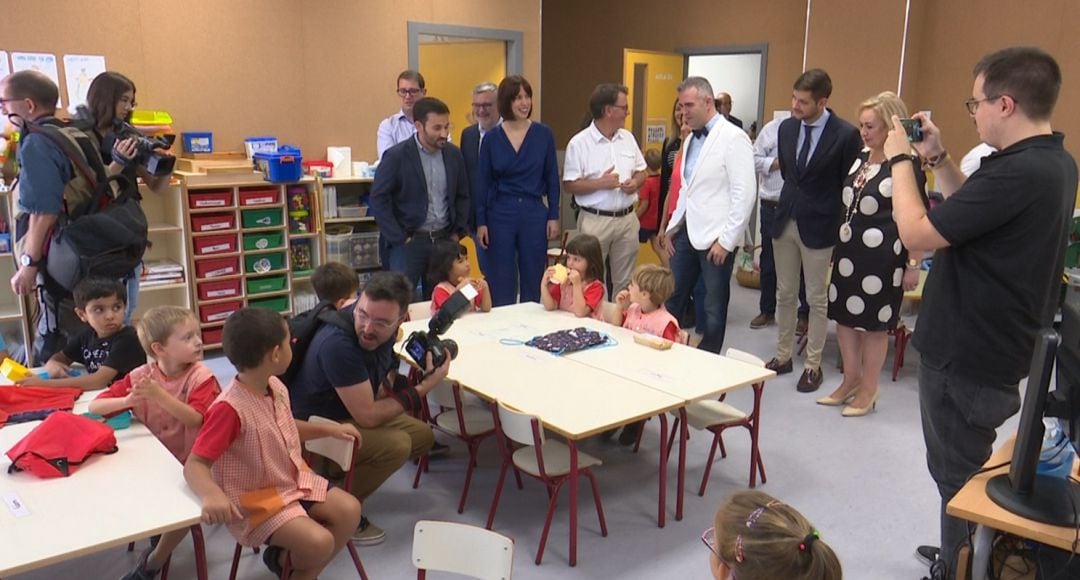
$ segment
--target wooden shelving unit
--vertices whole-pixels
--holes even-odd
[[[182,186],[178,181],[173,181],[160,193],[154,193],[144,185],[140,185],[140,192],[142,196],[141,206],[147,218],[149,226],[148,238],[150,245],[144,257],[144,263],[156,260],[167,259],[184,266],[183,282],[154,285],[141,285],[136,309],[132,316],[132,323],[136,321],[148,310],[156,306],[170,305],[190,309],[192,305],[191,300],[191,289],[192,271],[188,262],[189,242],[185,233],[184,196]]]
[[[357,177],[339,177],[335,178],[317,178],[316,191],[321,207],[320,218],[324,234],[320,240],[322,255],[329,261],[338,261],[353,267],[357,272],[362,286],[374,271],[380,269],[378,250],[378,232],[375,218],[370,215],[351,217],[342,217],[337,209],[343,206],[368,205],[373,179]]]
[[[33,337],[28,321],[29,317],[24,308],[24,299],[13,292],[8,282],[14,276],[16,269],[15,257],[13,252],[15,240],[14,229],[15,199],[0,177],[0,219],[4,224],[8,239],[7,251],[0,253],[0,283],[4,283],[4,288],[0,292],[0,333],[7,345],[8,352],[24,363],[31,362],[27,360],[33,356],[31,346]]]

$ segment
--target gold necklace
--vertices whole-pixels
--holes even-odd
[[[839,230],[840,240],[845,243],[851,240],[852,232],[851,224],[855,212],[856,212],[864,190],[869,180],[869,176],[871,165],[869,155],[867,161],[861,166],[858,174],[853,184],[854,191],[852,201],[847,210],[844,223],[841,225]]]

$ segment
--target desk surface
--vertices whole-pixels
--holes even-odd
[[[201,503],[186,484],[182,474],[182,466],[143,425],[136,423],[128,429],[117,431],[118,453],[94,456],[68,478],[44,479],[25,473],[7,474],[11,460],[4,454],[0,455],[0,498],[14,493],[30,513],[24,517],[16,517],[4,501],[0,511],[0,575],[6,577],[72,558],[92,553],[165,531],[189,526],[200,521]],[[5,452],[40,422],[31,422],[0,428],[0,453]]]
[[[1075,529],[1045,524],[1032,521],[1012,513],[997,505],[986,493],[986,483],[992,476],[1008,472],[1009,465],[975,476],[957,493],[947,506],[948,514],[998,530],[1010,533],[1067,551],[1071,549],[1077,533]],[[993,453],[985,465],[994,465],[1010,461],[1012,456],[1015,438],[1010,438],[1000,449]]]

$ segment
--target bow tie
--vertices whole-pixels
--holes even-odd
[[[696,138],[708,137],[709,130],[707,126],[698,129],[692,130],[693,136]]]

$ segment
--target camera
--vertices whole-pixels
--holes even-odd
[[[906,133],[909,142],[921,142],[923,139],[923,135],[921,125],[921,121],[917,119],[899,119]]]
[[[118,139],[134,138],[136,143],[136,154],[133,161],[137,164],[145,167],[149,173],[155,176],[169,175],[173,172],[176,160],[174,156],[164,152],[170,149],[175,140],[175,134],[165,134],[160,136],[150,137],[145,135],[129,123],[117,118],[114,122],[115,132]]]
[[[456,357],[459,351],[457,343],[450,339],[440,339],[439,336],[447,331],[456,319],[469,309],[478,293],[473,285],[469,284],[454,293],[443,305],[441,309],[430,319],[427,331],[417,331],[412,333],[404,344],[404,350],[414,362],[422,368],[425,366],[426,355],[430,353],[432,358],[432,364],[436,367],[441,366],[448,358],[452,359]]]

